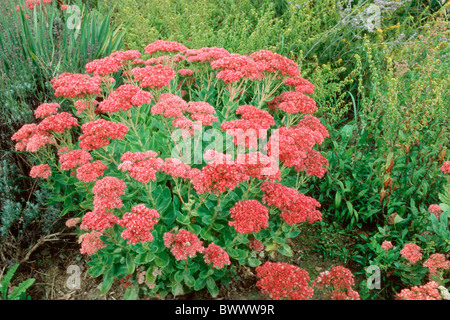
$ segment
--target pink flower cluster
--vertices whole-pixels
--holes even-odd
[[[173,41],[158,40],[146,46],[144,50],[146,54],[150,54],[150,55],[156,52],[177,52],[182,53],[186,52],[187,48],[183,45],[177,42]]]
[[[100,76],[104,77],[121,70],[124,62],[128,60],[132,61],[139,58],[142,54],[136,50],[129,50],[127,51],[118,51],[113,53],[109,56],[99,59],[94,60],[86,64],[85,68],[87,73],[91,73],[95,76]]]
[[[300,74],[297,63],[292,60],[277,53],[272,52],[268,50],[261,50],[250,55],[253,60],[259,64],[264,72],[277,73],[281,74],[283,76],[291,76],[289,77],[299,76]]]
[[[51,176],[52,172],[52,171],[49,165],[47,164],[40,164],[42,165],[33,166],[30,171],[29,175],[33,178],[37,178],[39,177],[44,179],[48,179]]]
[[[450,174],[450,161],[445,161],[441,167],[440,169],[443,173],[448,174]]]
[[[40,105],[39,105],[37,109],[34,112],[35,118],[37,119],[42,118],[55,114],[60,107],[61,106],[57,103],[45,103]]]
[[[115,139],[123,140],[126,134],[129,130],[127,126],[122,123],[117,123],[109,121],[103,119],[99,119],[83,124],[81,128],[82,130],[82,134],[79,138],[79,145],[82,149],[89,150],[95,150],[110,144],[109,139],[117,140]]]
[[[290,225],[307,221],[313,223],[322,219],[321,212],[316,209],[321,206],[318,201],[299,192],[295,189],[283,186],[282,184],[276,184],[270,181],[266,181],[261,185],[261,189],[264,193],[262,200],[269,205],[272,205],[278,208],[281,212],[280,216]]]
[[[190,174],[191,167],[180,160],[176,158],[166,158],[163,163],[161,167],[161,171],[173,177],[174,178],[181,178],[185,179],[189,178]]]
[[[278,109],[283,111],[289,114],[300,113],[307,114],[311,114],[317,111],[316,101],[304,94],[298,91],[284,91],[281,95],[276,97],[272,100],[267,102],[269,109]]]
[[[217,195],[227,190],[232,190],[238,186],[242,182],[249,180],[250,176],[246,172],[246,168],[243,166],[227,158],[225,154],[220,154],[220,156],[211,161],[205,166],[201,170],[197,169],[192,169],[190,173],[190,180],[198,194],[201,194],[205,192],[209,192]]]
[[[216,112],[215,111],[214,107],[209,104],[209,103],[202,101],[190,101],[192,102],[188,102],[188,106],[186,110],[187,113],[189,113],[190,117],[195,121],[201,122],[204,125],[210,125],[218,120],[216,116],[211,115]]]
[[[218,119],[212,114],[216,111],[211,105],[203,101],[196,102],[192,101],[188,103],[178,96],[170,93],[165,93],[160,96],[158,101],[151,109],[152,114],[160,115],[166,118],[173,118],[172,125],[176,128],[180,128],[185,130],[183,136],[190,136],[194,134],[194,130],[201,127],[201,125],[210,125]]]
[[[298,92],[303,93],[314,94],[314,88],[315,88],[314,84],[313,84],[307,80],[298,76],[296,77],[291,77],[286,79],[283,83],[284,84],[288,86],[291,86],[295,87],[295,91]]]
[[[250,148],[258,149],[258,138],[264,139],[267,135],[267,131],[275,122],[272,116],[267,111],[259,109],[251,105],[242,105],[236,110],[236,114],[241,114],[241,119],[224,122],[221,125],[222,130],[227,132],[230,136],[234,137],[234,143],[237,145],[241,145]]]
[[[393,245],[391,241],[384,241],[381,246],[381,248],[385,250],[386,251],[387,251],[393,248]]]
[[[336,266],[329,271],[325,271],[319,274],[319,275],[313,282],[313,287],[321,289],[327,287],[332,287],[331,300],[360,300],[359,294],[351,287],[355,285],[354,278],[352,272],[348,269],[344,267],[340,266]]]
[[[256,268],[256,274],[259,279],[256,286],[264,293],[269,294],[271,299],[279,300],[283,299],[296,300],[309,300],[314,294],[314,290],[309,285],[309,275],[307,271],[296,266],[285,263],[277,262],[278,263],[270,262],[266,262],[265,264]]]
[[[103,58],[94,60],[86,64],[85,68],[87,73],[93,73],[94,76],[104,76],[117,72],[121,69],[121,64],[117,60],[112,57],[108,56]]]
[[[230,265],[231,263],[228,253],[222,248],[219,246],[213,243],[211,243],[203,251],[205,264],[206,263],[214,264],[212,265],[217,268],[222,268],[226,265]]]
[[[265,247],[260,240],[253,238],[251,239],[249,239],[249,243],[248,245],[249,249],[257,251],[263,251]]]
[[[92,155],[88,152],[82,149],[75,149],[63,154],[59,157],[60,166],[62,170],[69,170],[75,168],[79,166],[82,166],[88,163],[92,160]]]
[[[81,243],[80,253],[85,254],[91,255],[95,253],[99,250],[106,247],[106,243],[105,245],[100,238],[101,234],[102,233],[97,231],[93,231],[91,232],[82,234],[78,239],[78,243]]]
[[[404,245],[403,249],[400,252],[401,256],[407,260],[412,263],[415,263],[422,259],[422,254],[420,253],[421,247],[413,243],[409,243],[405,245]]]
[[[415,286],[410,289],[402,289],[400,293],[396,294],[395,299],[398,300],[442,300],[442,297],[438,289],[439,285],[436,281],[431,281],[426,284],[422,286]]]
[[[226,49],[217,47],[202,47],[204,48],[196,49],[188,49],[185,54],[187,62],[211,62],[215,60],[218,60],[230,55],[230,54]]]
[[[187,109],[188,105],[182,98],[176,95],[168,93],[164,93],[159,97],[158,101],[151,109],[151,113],[155,115],[159,115],[163,116],[167,118],[179,118],[183,116],[183,111]]]
[[[78,126],[78,120],[69,113],[67,112],[61,112],[47,117],[40,122],[38,126],[38,131],[43,134],[47,134],[51,132],[51,131],[61,133],[65,131],[70,129],[70,128]]]
[[[430,255],[430,257],[424,262],[423,266],[429,269],[430,271],[430,275],[438,275],[438,269],[449,270],[450,268],[450,261],[447,260],[444,254],[437,253]]]
[[[175,71],[171,67],[159,64],[154,66],[147,66],[142,68],[138,67],[131,70],[131,74],[135,76],[135,80],[140,81],[140,86],[144,88],[148,87],[154,89],[160,89],[163,87],[169,87],[171,81],[176,75]]]
[[[88,212],[83,216],[82,221],[80,228],[81,230],[92,231],[97,231],[103,233],[104,230],[112,227],[119,222],[119,218],[113,213],[102,208],[92,211]]]
[[[163,235],[164,245],[170,249],[176,260],[184,260],[188,258],[188,257],[193,258],[197,253],[203,253],[205,249],[203,246],[203,242],[197,237],[197,235],[184,229],[180,229],[176,234],[167,232]]]
[[[99,111],[113,113],[119,111],[126,111],[130,109],[134,106],[139,107],[145,104],[149,104],[153,98],[152,94],[141,89],[140,88],[130,84],[126,84],[120,86],[114,91],[110,93],[108,97],[99,104]]]
[[[438,204],[432,204],[428,207],[428,211],[433,214],[438,218],[439,221],[440,217],[440,216],[443,211]]]
[[[284,162],[285,165],[289,167],[294,166],[294,169],[298,171],[306,170],[307,174],[321,177],[327,172],[328,160],[319,153],[312,149],[316,143],[320,145],[329,134],[326,129],[317,118],[307,115],[295,127],[282,127],[275,130],[265,147],[269,156],[273,157],[278,156],[279,160]]]
[[[164,162],[161,158],[157,158],[157,153],[151,150],[144,152],[137,152],[133,153],[128,151],[122,155],[121,159],[122,163],[117,167],[123,171],[127,171],[130,176],[136,180],[140,182],[145,184],[150,182],[156,180],[156,172],[160,170],[164,163]]]
[[[121,195],[125,194],[126,185],[124,181],[118,178],[109,176],[101,179],[96,182],[92,190],[94,196],[94,200],[93,202],[94,206],[94,210],[101,209],[106,209],[121,208],[123,205],[121,198]]]
[[[76,176],[80,181],[87,182],[91,182],[96,181],[99,177],[103,175],[105,170],[108,169],[108,166],[104,164],[101,160],[95,160],[97,161],[90,162],[83,165],[76,170]]]
[[[45,132],[41,132],[38,125],[34,124],[25,124],[15,133],[13,135],[11,139],[16,142],[15,149],[18,151],[23,151],[36,152],[42,147],[48,144],[55,144],[56,142],[52,136]]]
[[[269,226],[268,222],[269,216],[269,210],[257,200],[251,199],[237,202],[230,210],[230,217],[235,221],[230,221],[229,225],[235,228],[236,231],[242,234],[257,233],[263,229],[267,228]]]
[[[56,78],[52,79],[51,83],[55,91],[55,96],[58,97],[73,98],[89,96],[101,96],[101,85],[102,79],[98,76],[91,77],[91,76],[84,74],[63,73]]]
[[[216,77],[226,83],[231,83],[239,81],[245,78],[253,80],[256,79],[260,79],[263,77],[262,70],[263,72],[263,67],[248,56],[233,53],[225,56],[217,60],[212,61],[210,64],[213,69],[223,69],[217,73]]]
[[[125,213],[119,223],[119,224],[126,229],[122,233],[121,238],[128,239],[128,243],[132,243],[133,244],[148,241],[153,241],[153,236],[151,231],[158,222],[160,216],[158,212],[154,209],[148,209],[144,204],[140,204],[133,207],[131,212]]]

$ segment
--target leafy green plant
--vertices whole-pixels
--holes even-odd
[[[296,62],[271,52],[262,50],[249,57],[230,53],[220,48],[210,48],[208,55],[222,54],[224,58],[204,59],[204,49],[189,51],[181,44],[169,41],[155,41],[145,49],[145,56],[136,50],[118,51],[103,59],[95,60],[85,68],[95,75],[77,74],[61,74],[52,81],[57,96],[64,96],[73,101],[73,110],[77,118],[66,112],[57,112],[61,106],[44,104],[37,109],[36,118],[43,117],[38,125],[24,125],[13,137],[18,149],[29,150],[36,163],[29,176],[43,179],[40,185],[56,192],[52,202],[64,204],[63,213],[81,219],[80,234],[81,252],[91,255],[89,272],[93,277],[103,276],[102,292],[106,293],[117,279],[126,285],[126,298],[134,299],[143,293],[165,297],[170,293],[175,296],[206,288],[212,296],[218,296],[220,284],[227,285],[239,265],[258,267],[265,257],[255,254],[255,250],[292,257],[293,251],[287,240],[299,235],[298,223],[321,221],[320,205],[316,200],[301,193],[310,176],[322,176],[327,167],[291,159],[291,153],[301,151],[325,165],[326,159],[312,149],[314,145],[322,143],[328,133],[318,118],[302,114],[316,111],[314,100],[300,91],[290,91],[284,80],[299,81],[307,85],[304,92],[311,92],[313,85],[300,77]],[[248,136],[242,146],[239,142],[241,126],[257,126],[259,132],[272,126],[280,130],[259,136],[258,143],[266,146],[267,154],[255,151],[259,148]],[[282,135],[296,135],[297,144],[281,143],[280,167],[272,162],[277,157],[278,133]],[[38,138],[44,132],[51,140],[34,148],[33,139],[28,139],[28,128]],[[288,110],[277,107],[279,98],[294,97]],[[245,63],[249,75],[233,71],[234,63]],[[179,59],[177,52],[191,54],[192,58]],[[272,68],[263,63],[266,59],[279,66]],[[252,135],[253,130],[247,127],[244,133]],[[278,201],[282,195],[288,198],[284,201]]]
[[[29,300],[32,298],[29,296],[27,296],[26,291],[28,288],[32,286],[36,279],[31,278],[21,282],[18,286],[10,288],[11,281],[15,274],[19,266],[18,263],[7,270],[6,274],[5,274],[0,281],[0,300]]]

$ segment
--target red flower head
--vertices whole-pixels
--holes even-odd
[[[61,133],[65,131],[70,129],[70,128],[78,126],[78,120],[69,113],[67,112],[62,112],[50,116],[45,118],[38,126],[38,131],[43,134],[47,134],[52,131]]]
[[[21,151],[25,150],[27,144],[32,136],[37,132],[37,125],[35,124],[25,124],[16,132],[15,132],[11,138],[13,141],[17,141],[15,148],[16,150]]]
[[[225,122],[221,124],[222,130],[227,132],[229,135],[234,137],[234,143],[248,148],[258,149],[258,138],[264,139],[267,135],[267,131],[275,122],[272,116],[267,111],[259,109],[251,105],[242,105],[236,110],[236,114],[241,114],[241,119]]]
[[[262,72],[263,70],[262,66],[247,56],[242,55],[238,54],[231,54],[219,59],[211,62],[211,67],[214,69],[223,69],[217,73],[216,77],[226,83],[236,82],[244,78],[247,78],[252,80],[257,79],[261,79],[263,76]]]
[[[140,107],[144,104],[149,104],[153,98],[152,94],[143,90],[138,87],[128,84],[122,85],[117,88],[116,91],[111,92],[107,98],[99,104],[99,110],[102,112],[108,112],[113,113],[121,110],[126,111],[130,109],[134,106]]]
[[[422,259],[422,254],[420,253],[421,247],[413,243],[409,243],[404,246],[404,247],[400,252],[401,256],[412,263],[416,263],[418,261]]]
[[[183,45],[177,42],[173,41],[158,40],[146,46],[144,50],[146,54],[152,54],[156,52],[177,52],[182,53],[186,52],[187,48]]]
[[[93,232],[82,234],[78,239],[78,243],[81,243],[81,246],[80,253],[85,254],[91,255],[95,253],[99,250],[106,247],[106,243],[105,245],[100,238],[101,232],[95,231],[91,231]]]
[[[184,229],[180,229],[177,234],[165,233],[163,237],[164,239],[164,244],[170,249],[176,260],[183,260],[189,257],[194,257],[197,252],[202,253],[205,249],[202,244],[197,235]]]
[[[391,241],[384,241],[381,246],[381,248],[387,251],[393,248],[393,245]]]
[[[34,178],[38,178],[39,177],[44,179],[48,179],[51,176],[52,172],[52,171],[49,165],[47,164],[40,164],[42,165],[33,166],[30,171],[30,177]]]
[[[126,185],[125,182],[120,179],[113,177],[105,177],[96,182],[92,190],[94,195],[94,199],[93,203],[94,205],[94,210],[107,208],[111,209],[116,208],[121,208],[123,205],[121,198],[120,199],[121,195],[125,194]]]
[[[63,73],[51,81],[51,82],[55,91],[55,96],[58,97],[62,96],[68,98],[72,98],[90,96],[97,96],[101,95],[101,85],[102,79],[97,76],[92,77],[88,75],[84,74]]]
[[[210,192],[216,195],[227,190],[232,190],[240,184],[241,182],[249,180],[250,176],[245,173],[245,167],[232,161],[225,154],[219,154],[201,170],[203,171],[191,170],[190,179],[197,193],[201,194],[204,192]],[[204,153],[208,155],[208,151]]]
[[[281,211],[280,216],[290,225],[307,221],[313,223],[322,219],[322,214],[316,209],[321,206],[318,201],[299,192],[293,188],[286,187],[280,184],[276,184],[270,181],[266,181],[261,185],[261,189],[264,193],[262,198],[263,202],[276,207]]]
[[[402,289],[400,293],[396,294],[395,299],[398,300],[442,300],[442,297],[438,289],[439,285],[436,281],[431,281],[426,284],[422,286],[416,286],[409,289]]]
[[[275,72],[280,74],[283,76],[289,76],[291,77],[301,75],[297,64],[292,60],[277,53],[272,52],[268,50],[261,50],[251,54],[250,57],[262,67],[263,71],[268,72]]]
[[[299,76],[295,77],[288,78],[282,83],[288,86],[294,86],[296,92],[306,93],[310,94],[314,94],[314,88],[315,88],[314,84],[313,84],[307,80]]]
[[[148,209],[145,205],[141,204],[132,208],[132,212],[125,213],[123,217],[119,222],[122,227],[126,228],[122,233],[121,238],[128,239],[128,243],[132,243],[133,244],[141,242],[149,241],[153,241],[153,236],[151,233],[151,231],[158,222],[160,216],[158,212],[154,209]]]
[[[213,243],[211,243],[204,251],[204,259],[205,263],[209,263],[214,265],[213,266],[218,268],[222,268],[226,265],[230,265],[231,263],[228,253],[223,249],[219,246]]]
[[[106,76],[119,71],[121,68],[121,62],[117,59],[113,57],[109,56],[108,57],[97,59],[93,61],[86,64],[85,67],[87,73],[93,73],[94,76]]]
[[[321,144],[323,141],[323,135],[319,132],[303,127],[289,127],[291,128],[282,127],[275,130],[264,148],[269,156],[276,157],[281,161],[283,161],[285,165],[289,167],[299,165],[299,170],[305,165],[304,162],[307,157],[307,152],[312,150],[313,146],[317,143]],[[324,165],[325,161],[322,162]]]
[[[163,87],[169,87],[171,81],[176,75],[175,71],[170,67],[163,65],[157,65],[155,66],[147,66],[143,68],[138,67],[131,70],[131,75],[132,73],[137,81],[141,81],[140,86],[144,88],[149,87],[153,89],[160,89]]]
[[[441,167],[440,169],[443,173],[450,174],[450,161],[445,161]]]
[[[440,217],[440,216],[443,211],[438,204],[432,204],[428,207],[428,211],[433,214],[438,218],[439,221]]]
[[[81,128],[83,133],[79,138],[80,141],[79,146],[86,150],[95,150],[110,144],[110,141],[107,139],[117,140],[115,139],[123,140],[125,136],[129,129],[122,123],[117,123],[109,121],[103,119],[99,119],[83,124]]]
[[[57,103],[46,103],[39,105],[37,109],[34,112],[35,118],[37,119],[42,118],[46,118],[44,117],[49,116],[55,114],[60,107],[61,106]]]
[[[209,62],[223,58],[230,55],[230,54],[227,50],[223,48],[213,47],[202,47],[204,48],[196,49],[188,49],[186,52],[186,60],[189,62]]]
[[[279,109],[289,114],[296,113],[311,114],[318,110],[317,109],[316,103],[313,99],[306,95],[300,92],[292,91],[284,91],[281,95],[276,97],[272,100],[266,103],[270,109]]]
[[[61,165],[60,166],[62,170],[69,170],[75,168],[79,166],[82,166],[88,163],[92,160],[92,157],[90,153],[84,150],[80,149],[76,149],[63,154],[60,156],[59,161]]]
[[[78,168],[76,172],[77,172],[76,177],[81,181],[85,182],[89,182],[96,181],[99,177],[103,175],[105,170],[109,167],[104,164],[103,164],[101,160],[98,160],[91,163],[87,163]]]
[[[121,158],[122,163],[117,167],[123,171],[127,171],[130,176],[136,180],[142,183],[148,183],[153,180],[154,182],[156,179],[156,172],[160,170],[164,163],[164,162],[161,158],[157,158],[157,153],[151,150],[145,152],[135,152],[137,153],[128,152],[124,153]]]
[[[450,261],[446,260],[446,258],[444,254],[437,253],[430,255],[430,257],[424,262],[423,266],[429,269],[430,271],[430,275],[437,275],[438,273],[437,274],[438,269],[442,269],[446,270],[450,269]]]
[[[151,108],[151,113],[155,115],[161,115],[167,118],[178,118],[183,116],[183,111],[187,109],[188,105],[182,98],[176,95],[168,93],[160,95],[158,102]]]
[[[173,178],[177,178],[179,177],[185,179],[189,178],[188,177],[189,172],[191,169],[191,167],[180,160],[175,158],[166,158],[163,163],[161,167],[161,171],[162,171],[168,175],[172,176]]]
[[[248,245],[249,249],[257,251],[263,251],[265,247],[260,240],[254,238],[249,240],[249,244]]]
[[[141,57],[141,53],[139,51],[135,50],[129,50],[125,51],[117,51],[111,54],[110,57],[117,59],[123,65],[127,60],[131,60],[129,62],[133,61]]]
[[[119,222],[119,218],[115,216],[112,212],[107,211],[103,209],[98,209],[87,213],[83,216],[81,226],[80,224],[80,229],[88,231],[93,231],[91,230],[102,232],[106,229],[112,227]]]
[[[256,268],[257,277],[261,279],[257,283],[258,288],[264,293],[269,294],[271,299],[279,300],[283,299],[296,300],[307,300],[313,297],[314,291],[308,284],[310,279],[307,271],[296,266],[285,263],[277,262],[279,263],[267,262],[265,264]]]
[[[230,210],[230,217],[235,221],[230,221],[229,225],[235,228],[237,232],[244,234],[253,233],[258,233],[260,230],[268,227],[269,210],[257,200],[252,199],[250,200],[244,200],[236,203]]]
[[[246,174],[253,178],[262,179],[281,180],[281,172],[278,166],[275,162],[273,158],[267,156],[258,151],[256,152],[251,152],[247,154],[238,154],[236,157],[236,163],[245,167]]]

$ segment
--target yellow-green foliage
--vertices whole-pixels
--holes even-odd
[[[363,99],[364,113],[372,124],[383,128],[383,138],[387,141],[409,145],[422,137],[425,130],[439,131],[442,127],[444,134],[448,134],[448,127],[450,123],[450,107],[449,82],[450,63],[448,57],[450,53],[450,48],[447,41],[441,41],[449,38],[448,22],[441,18],[432,20],[419,30],[420,34],[417,39],[403,42],[403,45],[394,50],[389,48],[389,43],[383,42],[378,46],[365,42],[365,49],[370,55],[370,67],[372,71],[372,93]],[[375,63],[377,58],[371,55],[375,51],[383,56],[383,64]]]

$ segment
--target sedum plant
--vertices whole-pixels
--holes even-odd
[[[267,276],[264,270],[278,270],[280,279],[290,277],[291,270],[298,278],[284,284],[283,294],[273,292],[281,285],[269,285],[261,278],[260,288],[278,299],[297,297],[310,298],[312,293],[308,273],[296,267],[271,266],[267,259],[278,253],[288,257],[294,255],[288,240],[298,236],[300,223],[313,223],[322,219],[319,201],[299,191],[311,176],[322,177],[327,171],[327,159],[314,149],[328,137],[328,131],[313,114],[317,110],[316,103],[310,96],[314,91],[314,85],[302,77],[295,62],[271,51],[263,50],[247,55],[236,54],[217,47],[190,49],[177,42],[158,40],[146,46],[143,53],[135,50],[117,51],[106,57],[87,63],[85,74],[62,73],[51,81],[56,96],[71,100],[72,112],[61,112],[59,103],[46,103],[39,106],[34,114],[38,123],[26,124],[12,136],[18,152],[29,152],[35,161],[29,176],[39,179],[42,187],[52,189],[60,195],[52,200],[65,203],[63,213],[70,215],[66,226],[79,229],[80,252],[90,256],[90,274],[95,277],[103,276],[102,291],[106,293],[117,279],[127,287],[125,298],[136,299],[141,293],[164,298],[169,292],[175,296],[206,288],[215,297],[219,292],[219,284],[227,284],[239,266],[259,267],[263,278]],[[353,292],[347,297],[345,289],[338,297],[356,298]]]

